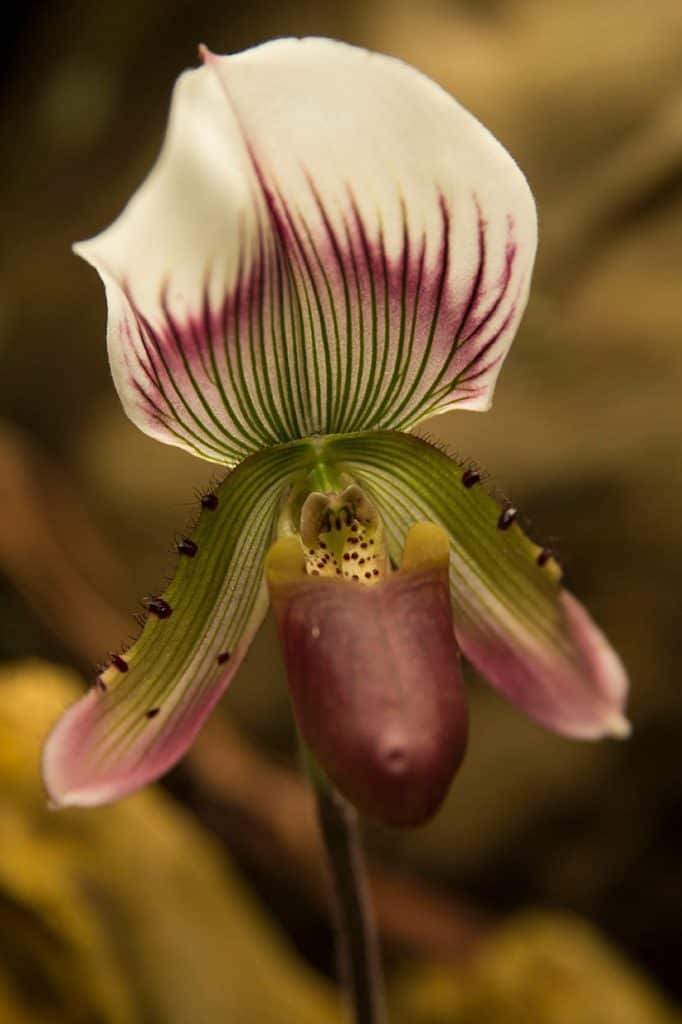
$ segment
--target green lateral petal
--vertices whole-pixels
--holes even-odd
[[[541,723],[563,734],[584,738],[627,734],[628,726],[622,712],[628,684],[621,663],[601,633],[578,602],[561,587],[558,566],[541,548],[526,537],[515,521],[513,510],[502,510],[478,482],[478,478],[425,441],[409,435],[381,432],[330,438],[324,456],[339,463],[357,481],[380,510],[389,541],[391,557],[398,562],[407,531],[414,522],[425,520],[443,524],[451,539],[450,584],[456,635],[463,652],[494,686]]]
[[[232,679],[267,609],[267,593],[263,581],[263,560],[272,539],[281,495],[289,479],[309,460],[309,446],[301,443],[256,453],[231,472],[215,492],[203,499],[200,518],[192,536],[179,544],[180,559],[174,579],[162,597],[148,601],[150,614],[139,640],[122,655],[114,657],[91,691],[66,712],[49,736],[44,750],[43,773],[48,794],[55,805],[96,805],[114,800],[160,776],[185,753],[204,721]]]

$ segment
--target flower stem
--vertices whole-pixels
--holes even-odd
[[[341,976],[346,989],[353,1024],[386,1024],[383,985],[378,940],[367,886],[356,812],[325,780],[321,781],[311,773],[317,800],[318,818],[332,876],[334,889],[338,955]]]

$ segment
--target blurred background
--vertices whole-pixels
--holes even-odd
[[[430,431],[489,470],[494,486],[514,499],[533,537],[560,552],[569,586],[586,602],[623,656],[632,678],[633,737],[628,743],[576,744],[542,732],[473,678],[471,752],[443,810],[427,828],[412,833],[365,831],[395,1024],[597,1024],[678,1021],[682,987],[682,716],[680,620],[682,577],[682,462],[679,451],[682,368],[682,4],[677,0],[420,0],[232,2],[55,0],[15,6],[0,38],[3,106],[0,291],[0,1022],[202,1023],[338,1022],[325,878],[310,800],[297,775],[288,703],[271,623],[267,623],[236,683],[191,754],[164,783],[114,807],[90,812],[47,813],[37,771],[38,748],[51,722],[93,676],[94,666],[133,633],[141,595],[157,592],[173,566],[172,541],[190,518],[212,468],[146,438],[125,419],[111,384],[104,351],[104,294],[93,272],[70,254],[70,244],[107,226],[148,171],[161,143],[171,86],[180,69],[195,64],[197,42],[228,53],[278,35],[326,34],[399,56],[436,78],[491,128],[524,168],[539,203],[542,242],[532,298],[489,415],[460,413],[434,421]]]

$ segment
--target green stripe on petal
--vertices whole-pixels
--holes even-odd
[[[232,679],[267,609],[267,595],[263,580],[263,560],[272,539],[282,495],[290,479],[310,465],[312,448],[303,442],[259,452],[235,468],[204,504],[193,536],[179,545],[180,559],[174,579],[162,597],[148,601],[150,614],[139,640],[99,677],[96,686],[64,715],[49,736],[44,750],[43,773],[49,796],[55,805],[94,805],[111,801],[157,778],[183,755],[204,721]]]
[[[449,457],[420,438],[395,433],[379,432],[328,439],[324,456],[346,470],[366,492],[380,511],[389,541],[390,556],[398,563],[406,533],[414,522],[426,520],[441,524],[449,533],[451,545],[450,583],[456,634],[462,651],[495,687],[545,726],[572,737],[594,738],[607,734],[624,735],[628,728],[622,712],[628,684],[623,667],[607,641],[576,600],[561,587],[556,562],[546,560],[541,548],[524,535],[512,514],[506,514],[477,481]]]

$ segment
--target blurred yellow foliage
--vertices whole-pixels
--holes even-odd
[[[682,1017],[667,1006],[664,1001],[624,958],[610,947],[595,928],[573,915],[536,911],[515,915],[482,946],[471,961],[455,969],[440,966],[428,967],[406,974],[394,990],[395,1024],[680,1024]]]
[[[95,810],[51,812],[47,808],[38,772],[39,746],[51,723],[80,690],[73,674],[36,661],[0,672],[0,1021],[10,1024],[96,1024],[136,1024],[153,1020],[169,1024],[213,1024],[219,1022],[333,1024],[341,1019],[331,990],[298,962],[249,896],[219,851],[162,791],[151,788],[114,806]]]

